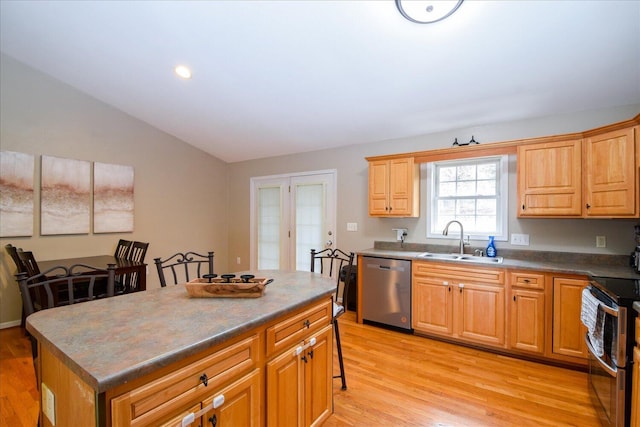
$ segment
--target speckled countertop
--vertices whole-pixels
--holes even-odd
[[[328,296],[335,291],[335,282],[312,273],[275,271],[247,271],[255,276],[275,279],[266,288],[264,295],[259,298],[189,298],[184,285],[171,286],[37,312],[27,318],[27,329],[74,372],[99,393],[150,373],[158,369],[234,337],[296,309]]]
[[[416,260],[431,262],[442,262],[460,265],[471,265],[481,267],[512,269],[552,272],[568,274],[636,279],[640,280],[640,274],[635,273],[631,267],[627,265],[628,257],[620,256],[526,251],[503,251],[498,254],[504,258],[503,262],[499,264],[490,264],[440,260],[429,261],[418,257],[423,252],[438,252],[449,253],[453,252],[450,247],[431,247],[415,244],[405,244],[405,248],[394,247],[399,245],[382,242],[377,242],[374,248],[357,251],[359,255],[373,256],[390,258]]]

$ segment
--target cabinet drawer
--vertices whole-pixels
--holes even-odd
[[[500,284],[504,284],[504,271],[484,268],[480,268],[475,265],[456,265],[432,262],[412,262],[412,272],[414,276],[438,277],[456,281],[465,282]]]
[[[545,277],[543,274],[539,274],[526,272],[511,272],[509,277],[511,286],[515,287],[531,289],[537,289],[544,290],[545,286]]]
[[[112,425],[117,426],[135,426],[152,425],[180,411],[187,409],[209,393],[211,389],[225,384],[255,367],[259,358],[259,337],[255,335],[184,367],[178,369],[169,374],[154,380],[142,386],[132,390],[111,400]],[[205,374],[207,386],[202,378]]]
[[[310,332],[317,330],[331,322],[332,316],[332,304],[331,300],[326,300],[304,311],[266,329],[266,347],[267,357],[276,352],[282,351],[294,343],[302,341]]]

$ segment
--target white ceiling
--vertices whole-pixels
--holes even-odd
[[[492,1],[466,0],[454,15],[438,24],[414,24],[401,17],[393,0],[285,1],[0,1],[0,47],[2,52],[228,162],[232,162],[430,133],[444,130],[549,115],[640,103],[640,1]],[[188,64],[193,70],[193,79],[184,82],[171,72],[176,64]]]

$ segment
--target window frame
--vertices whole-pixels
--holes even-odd
[[[470,233],[465,228],[465,238],[472,240],[477,240],[486,241],[489,235],[493,235],[496,241],[508,241],[508,228],[509,216],[508,212],[509,180],[508,172],[509,158],[508,154],[495,156],[477,157],[452,160],[446,160],[427,163],[427,188],[426,207],[427,215],[426,222],[427,238],[432,239],[450,239],[456,236],[459,238],[459,228],[454,226],[448,236],[442,235],[442,230],[432,230],[438,219],[436,211],[438,201],[436,187],[438,181],[436,174],[439,166],[445,166],[476,165],[490,161],[497,161],[496,190],[497,208],[496,212],[497,220],[497,231],[491,233],[481,233],[474,231]]]

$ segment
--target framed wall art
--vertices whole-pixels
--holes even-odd
[[[34,211],[34,155],[8,151],[0,151],[0,237],[25,237],[33,235]]]
[[[133,232],[134,224],[134,168],[130,166],[100,163],[94,162],[94,194],[93,233],[129,232]]]
[[[90,181],[91,177],[90,162],[77,160],[60,158],[43,155],[41,167],[41,235],[73,234],[88,234],[90,230]]]

